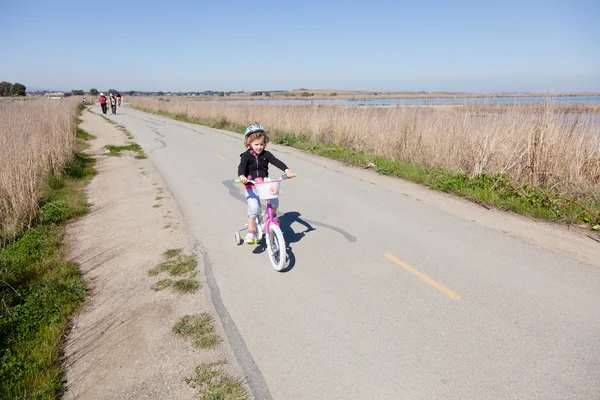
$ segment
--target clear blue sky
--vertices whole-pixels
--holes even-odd
[[[473,1],[312,1],[232,1],[155,1],[0,0],[2,58],[0,65],[0,80],[23,83],[29,88],[62,89],[99,89],[175,91],[194,90],[269,90],[301,88],[325,88],[367,90],[450,91],[492,92],[497,91],[600,91],[600,0],[539,1],[535,0]]]

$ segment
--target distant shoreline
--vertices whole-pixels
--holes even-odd
[[[439,99],[466,98],[473,99],[523,97],[561,98],[570,97],[600,97],[600,92],[567,92],[547,93],[513,92],[489,93],[457,92],[395,92],[385,91],[381,92],[373,91],[330,90],[320,89],[296,89],[288,91],[279,90],[275,91],[260,91],[237,93],[205,94],[198,92],[158,92],[136,91],[119,91],[129,96],[170,97],[191,98],[200,100],[318,100],[330,99],[350,100],[397,99]],[[28,92],[26,98],[42,97],[44,92]],[[5,97],[0,100],[14,100],[14,97]],[[71,96],[71,92],[65,91],[65,97]],[[95,97],[87,94],[77,96],[84,97]]]
[[[524,92],[510,93],[491,93],[487,94],[458,92],[442,92],[420,93],[394,92],[361,92],[339,91],[305,90],[306,91],[274,92],[253,92],[233,94],[226,96],[207,96],[203,95],[191,96],[177,96],[180,97],[189,97],[198,99],[223,100],[308,100],[324,99],[357,100],[388,99],[406,99],[473,98],[499,98],[522,97],[533,97],[552,98],[600,96],[600,92],[537,93],[528,93]],[[313,95],[301,95],[305,92]]]

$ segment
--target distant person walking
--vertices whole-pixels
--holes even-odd
[[[116,115],[117,103],[117,101],[114,95],[115,94],[110,93],[109,95],[109,99],[111,107],[112,114],[115,115]]]
[[[99,100],[100,106],[101,104],[102,113],[105,114],[107,113],[107,100],[106,96],[102,93],[100,93]]]
[[[116,96],[117,102],[118,107],[121,107],[122,101],[122,97],[119,92],[118,94],[117,92]]]

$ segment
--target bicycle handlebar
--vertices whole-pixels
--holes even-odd
[[[286,174],[282,174],[284,175],[281,175],[280,180],[284,180],[289,179]],[[249,179],[247,183],[254,184],[255,184],[254,180]],[[241,183],[240,179],[239,178],[234,180],[235,183]],[[294,174],[293,173],[293,177],[295,177],[298,175]],[[269,182],[265,182],[263,183],[267,183]]]

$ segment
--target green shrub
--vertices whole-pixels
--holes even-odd
[[[213,128],[222,129],[228,126],[229,125],[229,121],[226,116],[221,116],[212,126]]]
[[[40,210],[40,214],[42,223],[59,223],[68,219],[69,215],[69,206],[61,202],[50,202],[43,205]]]

